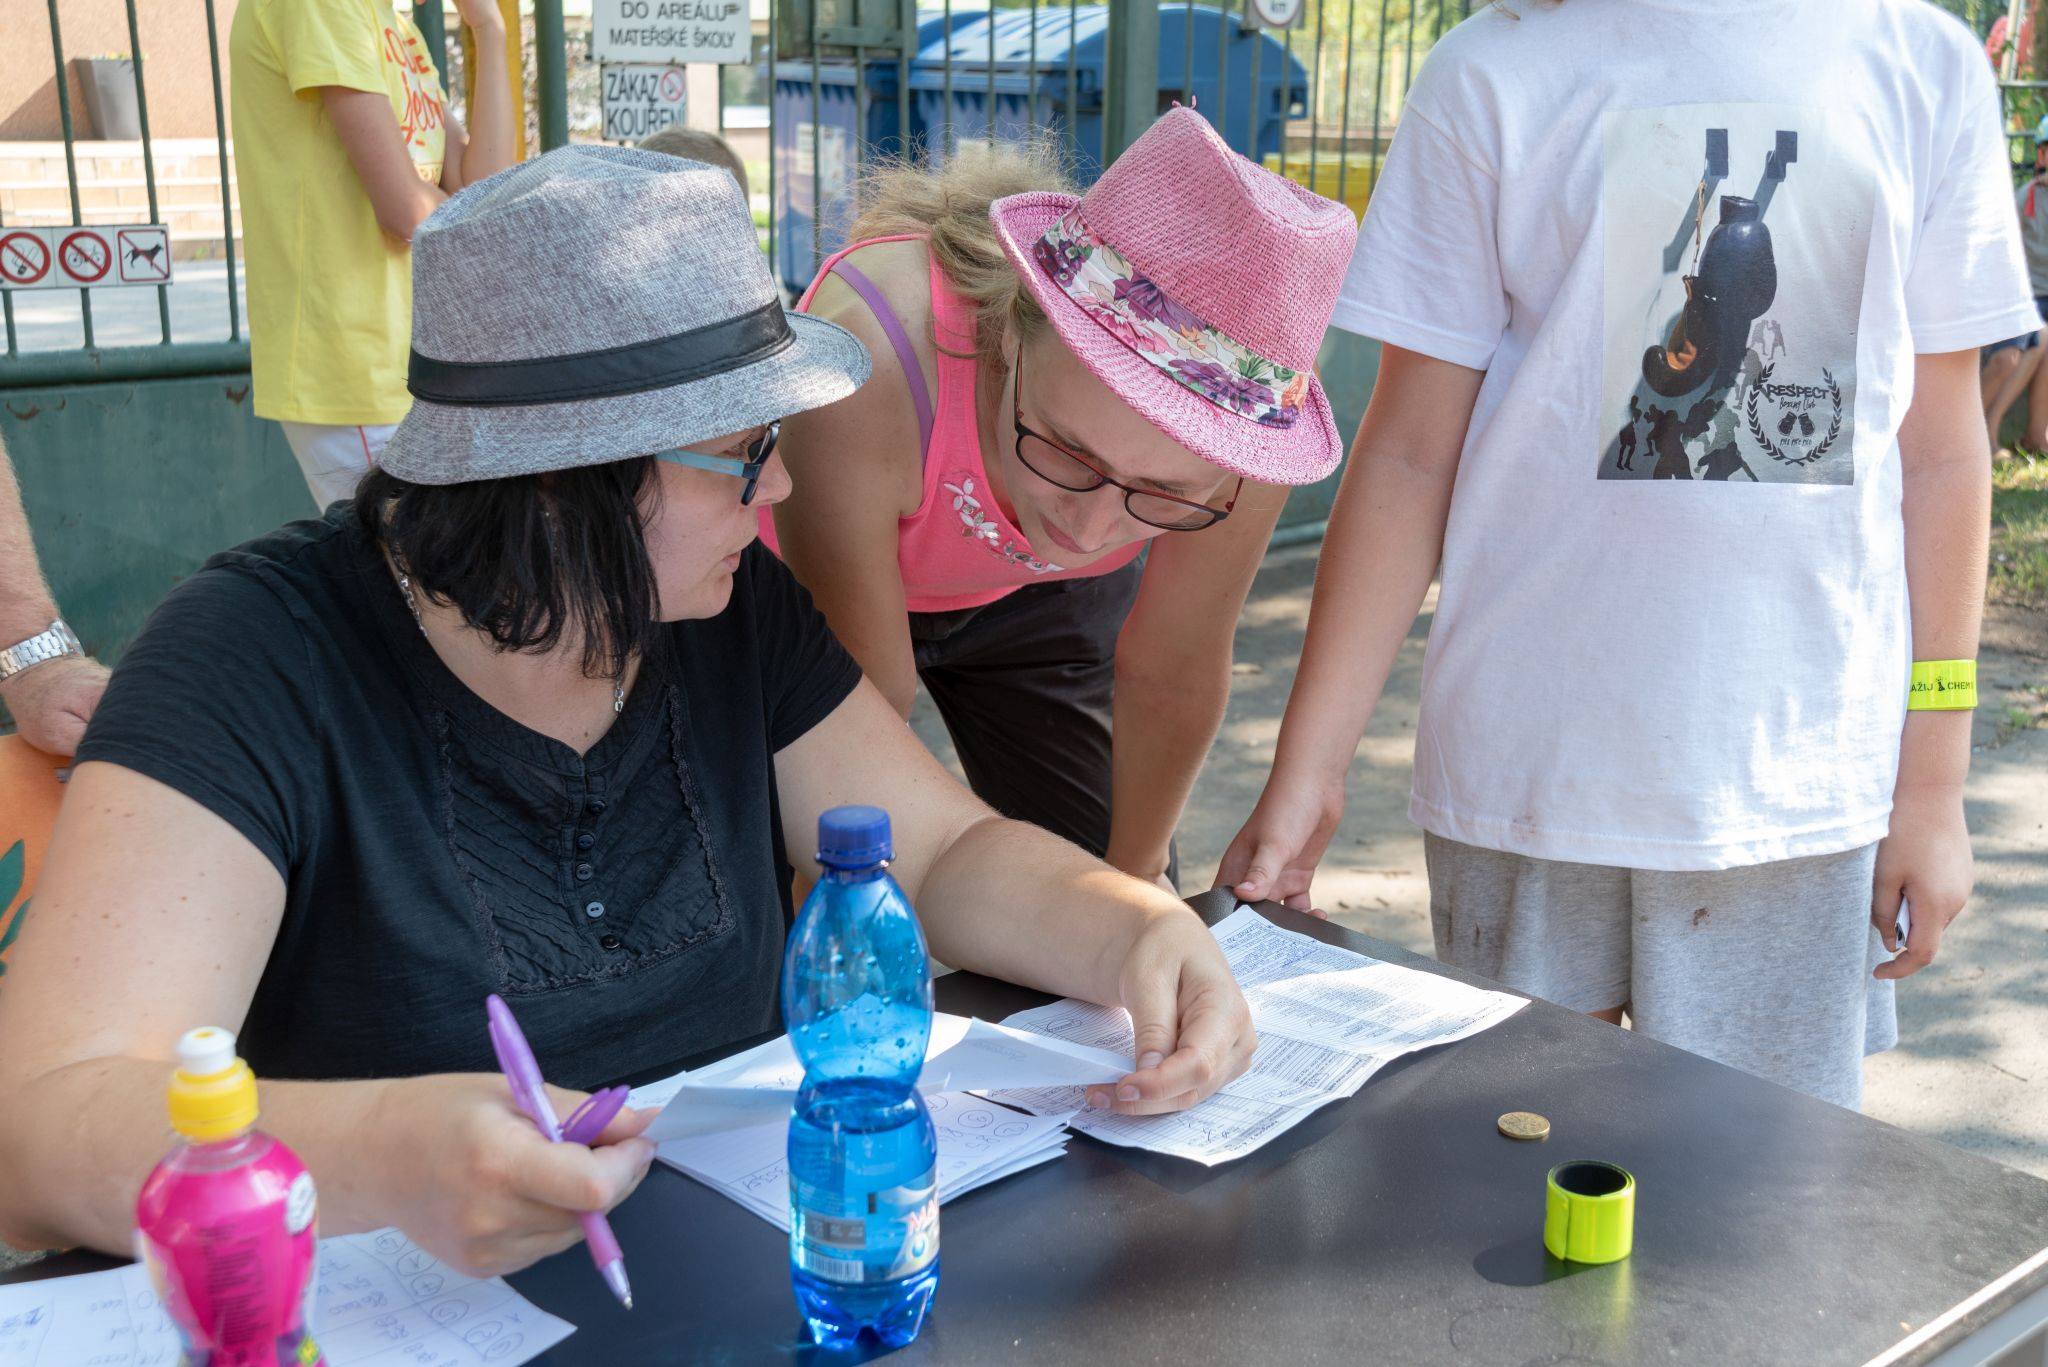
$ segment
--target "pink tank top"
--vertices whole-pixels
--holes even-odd
[[[909,385],[922,436],[922,496],[916,511],[899,520],[899,567],[910,612],[939,612],[982,606],[1028,584],[1044,580],[1096,576],[1124,567],[1137,557],[1145,543],[1135,542],[1082,569],[1068,570],[1034,554],[1024,535],[1011,524],[989,491],[976,420],[975,318],[972,306],[953,289],[934,261],[930,270],[936,356],[937,398],[928,393],[922,367],[907,332],[878,288],[844,258],[863,247],[879,243],[922,239],[906,235],[873,239],[849,245],[828,258],[796,307],[806,312],[820,283],[834,272],[863,298],[891,341]],[[778,550],[771,509],[762,510],[760,537],[771,550]]]

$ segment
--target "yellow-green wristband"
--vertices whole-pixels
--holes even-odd
[[[1917,661],[1912,666],[1908,706],[1910,711],[1933,710],[1970,710],[1977,706],[1977,664],[1975,660],[1949,660],[1945,661]]]

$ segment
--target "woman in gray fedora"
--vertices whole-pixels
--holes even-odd
[[[126,1249],[136,1188],[163,1147],[160,1097],[171,1044],[191,1025],[234,1026],[263,1084],[264,1125],[302,1155],[320,1182],[328,1232],[397,1224],[428,1250],[472,1271],[504,1272],[574,1242],[579,1210],[610,1207],[633,1189],[653,1156],[639,1114],[623,1113],[592,1148],[547,1145],[514,1109],[493,1064],[481,1004],[492,991],[508,996],[551,1079],[578,1089],[647,1072],[771,1027],[790,882],[824,808],[860,800],[892,811],[900,878],[943,962],[1129,1009],[1138,1028],[1134,1072],[1090,1101],[1136,1112],[1190,1105],[1244,1068],[1254,1042],[1248,1013],[1211,936],[1175,899],[1036,829],[998,818],[940,768],[842,650],[791,576],[754,542],[757,510],[789,492],[775,449],[779,418],[845,398],[869,375],[868,355],[849,333],[780,308],[738,189],[722,170],[632,150],[575,146],[511,169],[455,195],[417,233],[412,408],[355,500],[216,557],[165,600],[125,657],[90,729],[0,1000],[0,1094],[32,1101],[0,1108],[0,1240]]]

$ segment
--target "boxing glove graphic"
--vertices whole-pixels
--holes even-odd
[[[1645,382],[1659,395],[1676,398],[1710,381],[1730,383],[1746,349],[1750,327],[1774,300],[1777,280],[1770,234],[1753,199],[1728,194],[1721,199],[1721,219],[1707,239],[1693,274],[1683,277],[1688,300],[1665,345],[1648,348],[1641,363]]]

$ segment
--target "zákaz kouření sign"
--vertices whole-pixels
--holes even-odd
[[[693,63],[745,63],[751,59],[750,7],[746,0],[596,0],[593,9],[592,54],[599,62],[676,64]]]
[[[683,67],[608,63],[601,67],[602,91],[603,138],[608,141],[634,143],[660,130],[683,122],[686,106],[687,82]]]

